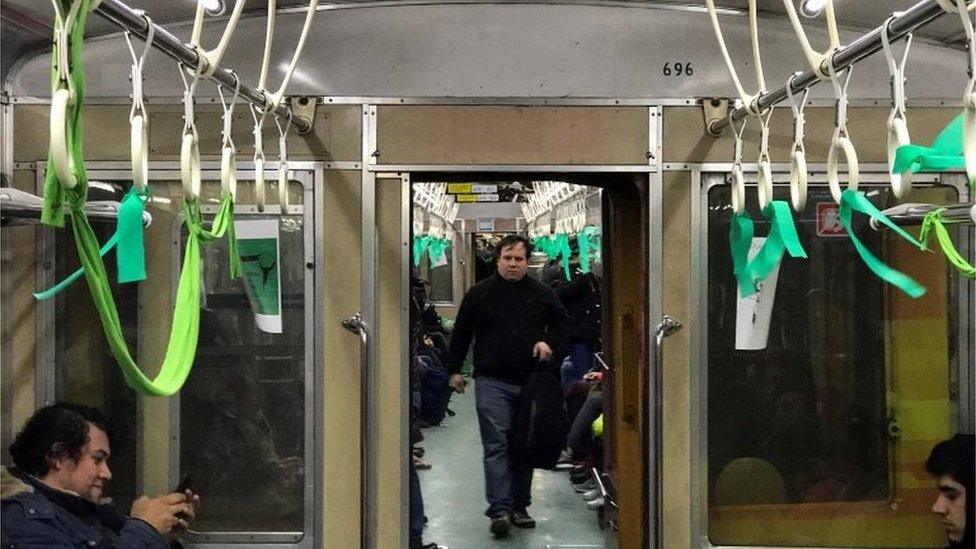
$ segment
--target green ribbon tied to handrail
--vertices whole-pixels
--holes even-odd
[[[862,192],[847,189],[842,192],[839,210],[839,218],[855,248],[864,262],[874,274],[883,280],[895,286],[913,298],[918,298],[926,294],[926,288],[907,275],[885,264],[866,247],[856,235],[852,227],[853,215],[855,211],[865,214],[884,224],[915,247],[924,250],[924,245],[894,223],[867,199],[866,195]]]
[[[754,233],[754,223],[745,212],[734,214],[730,224],[730,241],[733,263],[733,272],[737,279],[741,298],[756,293],[758,285],[768,277],[780,262],[784,253],[788,252],[791,257],[808,258],[800,241],[790,207],[785,201],[771,201],[763,210],[763,216],[771,221],[770,230],[763,245],[750,262],[748,256]]]
[[[940,208],[925,215],[919,237],[919,241],[928,249],[928,241],[932,233],[934,232],[946,258],[964,276],[970,279],[976,279],[976,268],[965,259],[955,247],[945,226],[943,215],[945,208]]]
[[[964,113],[960,113],[944,127],[935,139],[930,147],[911,144],[898,147],[892,169],[892,173],[900,173],[933,172],[946,171],[965,167],[965,160],[963,154]]]
[[[76,24],[70,31],[71,83],[74,89],[74,100],[68,104],[64,131],[70,159],[69,169],[76,182],[74,186],[63,185],[53,167],[54,153],[49,151],[42,212],[42,223],[63,228],[65,207],[70,209],[72,226],[81,265],[110,348],[129,386],[142,393],[155,396],[168,396],[176,393],[187,379],[195,358],[199,332],[200,310],[200,242],[210,242],[228,233],[232,235],[233,201],[230,196],[224,196],[211,230],[203,229],[198,203],[184,202],[183,208],[189,232],[178,288],[169,340],[164,361],[157,375],[150,380],[131,357],[123,336],[119,317],[98,243],[85,212],[88,182],[82,151],[82,109],[85,85],[82,55],[85,23],[89,9],[89,0],[83,0]],[[121,235],[130,220],[133,224],[137,213],[140,228],[142,213],[129,195],[127,199],[126,212],[119,212],[122,226],[103,248],[107,253],[113,239],[118,247],[120,236],[126,249],[136,245]],[[58,44],[56,40],[52,63],[52,90],[60,89],[61,81],[57,75],[56,64]],[[235,242],[231,237],[232,267],[237,256]]]
[[[594,226],[585,226],[577,237],[579,250],[580,270],[583,274],[591,272],[590,259],[600,262],[601,246],[601,232],[600,227]]]
[[[424,253],[427,252],[432,262],[437,262],[442,260],[447,250],[451,248],[452,244],[452,240],[448,238],[440,238],[430,235],[415,235],[413,238],[413,262],[415,267],[419,267]]]
[[[534,248],[543,252],[550,260],[559,258],[566,280],[571,280],[571,275],[569,265],[571,254],[568,235],[564,233],[557,233],[549,236],[542,236],[535,238],[532,242]]]

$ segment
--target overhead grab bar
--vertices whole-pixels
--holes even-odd
[[[150,24],[142,17],[141,12],[130,7],[119,0],[101,0],[98,6],[91,10],[125,30],[129,31],[143,39],[147,37]],[[197,67],[201,56],[196,48],[186,44],[158,24],[151,24],[155,35],[152,46],[188,67]],[[226,90],[233,92],[238,84],[238,78],[230,71],[217,65],[209,69],[211,79]],[[240,84],[240,97],[249,103],[259,105],[263,110],[268,103],[267,93],[253,87]],[[298,117],[292,117],[291,122],[300,134],[307,133],[311,128],[311,121]],[[291,109],[279,101],[270,111],[274,114],[287,118]]]
[[[1,188],[0,193],[0,217],[7,219],[23,219],[40,220],[43,202],[42,198],[27,192],[12,188]],[[85,212],[89,218],[114,221],[118,219],[119,201],[104,201],[86,201]],[[149,211],[143,211],[142,216],[143,225],[147,227],[151,225],[153,218]]]
[[[848,45],[835,51],[831,56],[833,67],[837,73],[841,73],[849,66],[881,50],[882,46],[881,37],[886,25],[889,33],[888,38],[893,42],[905,37],[910,33],[942,16],[945,12],[940,4],[940,0],[923,0],[894,17],[889,22],[870,31]],[[787,99],[787,83],[756,97],[754,109],[763,110]],[[718,136],[731,120],[739,120],[753,112],[753,108],[745,106],[733,110],[728,117],[717,119],[709,123],[708,132]],[[821,71],[807,70],[792,78],[792,93],[798,93],[821,81]]]

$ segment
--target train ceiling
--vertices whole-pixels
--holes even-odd
[[[13,62],[30,49],[46,47],[51,38],[53,9],[49,0],[3,0],[0,4],[0,50],[2,54],[2,76],[4,81]],[[888,0],[884,1],[836,0],[838,23],[852,30],[873,28],[881,23],[893,11],[907,9],[918,0]],[[197,0],[124,0],[129,6],[145,10],[160,24],[192,20]],[[925,27],[918,34],[931,41],[957,46],[964,37],[957,18],[944,17]],[[90,36],[109,34],[119,30],[111,23],[97,16],[91,18],[87,28]],[[630,3],[680,8],[703,9],[703,3],[662,0],[635,0]],[[758,0],[760,11],[771,17],[786,17],[781,0]],[[328,3],[324,8],[337,7],[348,7],[365,4],[396,4],[398,0],[375,2],[368,0],[340,0]],[[746,13],[749,0],[717,0],[717,6]],[[308,4],[308,0],[278,0],[279,10],[295,9]],[[266,2],[250,0],[244,11],[259,12],[265,10]],[[232,5],[234,0],[210,0],[219,3]],[[600,0],[588,0],[582,3],[600,5]],[[608,5],[621,5],[621,2],[607,2]],[[581,3],[577,0],[566,0],[567,3]],[[416,3],[416,0],[401,0],[407,3]],[[795,0],[798,4],[803,0]]]

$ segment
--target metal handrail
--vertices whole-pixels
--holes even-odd
[[[943,220],[949,223],[972,224],[976,223],[976,204],[971,202],[946,205],[924,204],[903,204],[883,210],[882,213],[897,225],[904,226],[921,225],[927,213],[944,207]],[[877,230],[883,227],[876,219],[872,218],[869,223],[872,229]]]
[[[145,40],[148,34],[150,24],[140,11],[132,8],[118,0],[102,0],[94,12],[125,30],[127,30]],[[151,45],[186,66],[196,70],[201,60],[198,51],[190,45],[182,42],[171,33],[159,25],[152,23],[154,37]],[[239,96],[248,102],[259,107],[263,111],[268,103],[268,97],[263,91],[241,83],[235,73],[225,68],[217,66],[209,77],[216,83],[232,93],[239,88]],[[311,129],[311,121],[293,115],[288,105],[280,104],[269,112],[289,121],[302,135]],[[203,62],[203,73],[208,72],[209,68],[205,56]]]
[[[366,542],[364,546],[369,547],[368,539],[372,535],[366,522],[370,512],[371,501],[369,489],[369,475],[372,468],[372,459],[370,455],[370,446],[369,427],[371,419],[369,400],[369,393],[371,381],[369,374],[369,348],[370,342],[369,327],[360,311],[341,321],[341,327],[359,336],[361,351],[360,428],[360,525],[363,538]]]
[[[663,414],[662,395],[663,371],[663,355],[662,348],[664,338],[674,334],[683,327],[675,318],[665,314],[652,331],[654,335],[654,390],[652,394],[654,415],[653,430],[654,452],[652,459],[654,466],[654,476],[653,505],[652,512],[654,516],[654,540],[653,547],[661,547],[660,534],[663,526],[662,501],[661,497],[663,474],[661,461],[663,449],[662,435],[663,431]]]
[[[827,65],[832,64],[835,71],[839,73],[861,60],[883,49],[882,38],[887,29],[891,43],[903,38],[946,13],[936,0],[923,0],[899,14],[895,15],[887,22],[865,34],[850,44],[836,50],[830,58],[826,60],[823,68],[825,73]],[[758,111],[762,112],[771,107],[788,99],[788,86],[792,86],[792,94],[799,93],[820,81],[820,76],[811,69],[798,73],[784,84],[757,97],[755,104]],[[719,135],[731,120],[738,121],[750,114],[749,105],[737,108],[726,117],[710,121],[707,130],[714,135]]]

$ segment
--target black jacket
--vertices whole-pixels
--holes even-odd
[[[570,337],[574,340],[598,340],[601,336],[601,297],[599,291],[599,282],[593,273],[576,273],[572,281],[559,284],[553,289],[567,310],[571,323]]]
[[[509,282],[496,272],[471,288],[462,301],[453,329],[446,364],[451,373],[459,373],[473,337],[474,341],[474,377],[486,376],[521,385],[537,363],[532,355],[534,343],[545,341],[557,356],[566,343],[568,336],[568,317],[564,307],[551,289],[528,275],[518,282]]]

